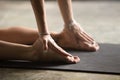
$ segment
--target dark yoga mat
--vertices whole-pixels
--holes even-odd
[[[65,64],[61,63],[53,64],[54,63],[48,64],[41,64],[37,62],[36,63],[31,62],[17,61],[0,61],[0,67],[3,68],[7,67],[8,68],[24,68],[29,69],[29,68],[33,69],[37,69],[54,70],[70,71],[85,72],[90,72],[101,73],[116,74],[120,74],[120,45],[116,44],[100,44],[100,50],[96,52],[89,52],[73,51],[67,51],[74,55],[78,55],[81,59],[81,61],[79,63],[75,64]]]

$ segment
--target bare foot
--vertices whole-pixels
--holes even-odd
[[[58,45],[65,49],[67,48],[68,49],[85,50],[83,51],[97,51],[99,49],[99,45],[84,31],[79,25],[80,24],[74,24],[73,26],[69,27],[65,26],[63,31],[59,34],[53,33],[51,33],[51,35]]]
[[[43,50],[43,46],[44,47],[42,42],[41,39],[39,39],[34,43],[33,48],[33,54],[34,54],[32,58],[33,61],[39,61],[44,63],[45,62],[59,62],[72,63],[76,63],[80,61],[79,57],[77,56],[72,56],[72,55],[68,53],[67,55],[65,54],[67,56],[62,55],[57,52],[53,50],[48,47],[48,48],[47,52]]]

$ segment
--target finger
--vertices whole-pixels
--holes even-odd
[[[51,42],[50,40],[48,43],[50,48],[57,53],[63,56],[72,56],[72,55],[68,53],[60,47],[53,41]]]
[[[74,56],[70,57],[68,55],[67,60],[68,58],[68,63],[77,63],[81,60],[80,59],[78,56]]]
[[[75,63],[80,62],[80,58],[78,56],[74,56],[74,61]]]
[[[68,53],[60,47],[53,41],[49,41],[48,44],[49,42],[49,48],[52,49],[52,50],[66,58],[68,63],[76,63],[80,61],[80,58],[78,57],[73,58],[75,57],[73,56],[72,55]]]
[[[47,40],[43,40],[43,44],[45,44],[43,46],[44,50],[48,50],[48,41]]]
[[[79,32],[78,37],[80,35],[83,39],[84,40],[90,42],[94,41],[93,40],[88,34],[86,34],[84,30],[79,26],[80,30],[79,28],[80,34]]]
[[[78,33],[77,36],[78,39],[89,42],[88,38],[87,40],[86,38],[82,33]]]
[[[55,53],[60,55],[64,57],[62,58],[65,58],[65,61],[68,63],[74,63],[74,60],[72,59],[72,55],[68,53],[65,51],[54,42],[55,43],[49,42],[49,48],[53,50]]]
[[[80,43],[81,47],[83,50],[94,51],[95,49],[95,47],[91,44],[87,43],[89,42],[83,42],[85,43]]]
[[[83,35],[85,35],[87,39],[91,41],[92,43],[94,41],[89,35],[84,32],[83,31]]]

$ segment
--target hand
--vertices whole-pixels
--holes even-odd
[[[43,44],[43,50],[47,51],[48,49],[49,48],[56,52],[57,53],[63,56],[73,56],[62,49],[62,48],[57,45],[55,41],[54,41],[50,35],[41,35],[40,38],[42,40]]]
[[[36,48],[38,53],[39,52],[44,53],[44,51],[48,51],[48,52],[45,53],[50,56],[48,56],[48,59],[51,55],[52,54],[48,54],[50,53],[49,50],[47,49],[51,49],[53,51],[51,52],[55,52],[54,53],[52,56],[53,58],[54,54],[57,55],[55,57],[61,56],[62,58],[60,59],[65,58],[66,60],[66,62],[72,63],[76,63],[80,61],[79,57],[77,56],[73,56],[65,51],[55,43],[55,42],[50,35],[41,35],[37,41],[36,41],[34,45]],[[40,57],[41,56],[43,55],[39,53]],[[56,59],[58,59],[57,57]]]

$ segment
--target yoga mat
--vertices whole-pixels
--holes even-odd
[[[3,68],[23,68],[30,69],[28,68],[35,69],[52,70],[70,71],[85,72],[90,72],[110,74],[120,74],[120,45],[118,44],[100,44],[100,50],[96,52],[91,52],[75,51],[67,51],[70,53],[74,55],[78,55],[79,56],[81,60],[80,62],[76,64],[71,64],[59,63],[55,64],[57,63],[42,64],[37,62],[33,62],[17,61],[0,61],[0,67]]]

